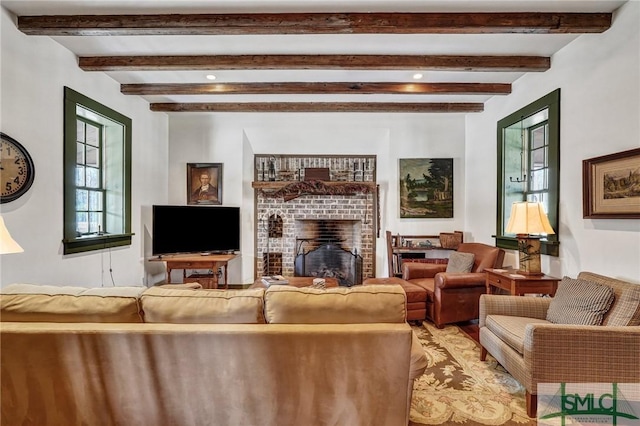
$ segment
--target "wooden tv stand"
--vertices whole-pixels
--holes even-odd
[[[228,284],[226,278],[227,263],[235,258],[236,254],[209,254],[205,255],[199,254],[180,254],[178,255],[166,255],[152,258],[150,261],[159,261],[166,262],[167,278],[167,283],[171,283],[171,271],[174,269],[183,269],[183,282],[198,282],[205,288],[210,288],[217,289],[221,284],[228,290]],[[213,271],[210,273],[196,273],[186,276],[186,269],[201,269]],[[218,270],[224,268],[224,273],[222,283],[218,281]]]

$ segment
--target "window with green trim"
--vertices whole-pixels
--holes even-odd
[[[69,88],[65,88],[64,120],[64,188],[64,253],[69,254],[131,244],[131,131],[131,119]]]
[[[544,237],[541,242],[541,253],[549,255],[558,256],[559,169],[560,123],[560,89],[551,93],[503,119],[498,122],[498,197],[496,246],[509,249],[517,249],[517,241],[514,235],[505,232],[510,216],[511,206],[514,202],[529,201],[542,203],[555,233]]]

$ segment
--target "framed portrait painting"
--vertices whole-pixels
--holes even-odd
[[[187,163],[187,204],[194,205],[222,205],[222,163]]]
[[[432,159],[399,159],[400,209],[400,218],[453,218],[453,198],[454,194],[453,187],[453,158],[436,158]]]
[[[583,218],[640,218],[640,148],[630,150],[594,158],[583,160]]]

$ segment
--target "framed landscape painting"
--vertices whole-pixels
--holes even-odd
[[[640,218],[640,148],[583,160],[583,218]]]
[[[453,158],[436,158],[434,159],[399,159],[400,209],[400,218],[453,218]]]

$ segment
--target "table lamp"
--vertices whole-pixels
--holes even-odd
[[[505,231],[508,233],[515,233],[518,241],[519,261],[519,273],[525,275],[542,275],[540,261],[540,248],[541,246],[539,234],[553,234],[555,233],[549,222],[547,216],[541,203],[527,202],[514,202],[512,206],[510,218]]]
[[[0,216],[0,254],[20,253],[24,251],[20,245],[12,238],[4,223],[4,219]]]

